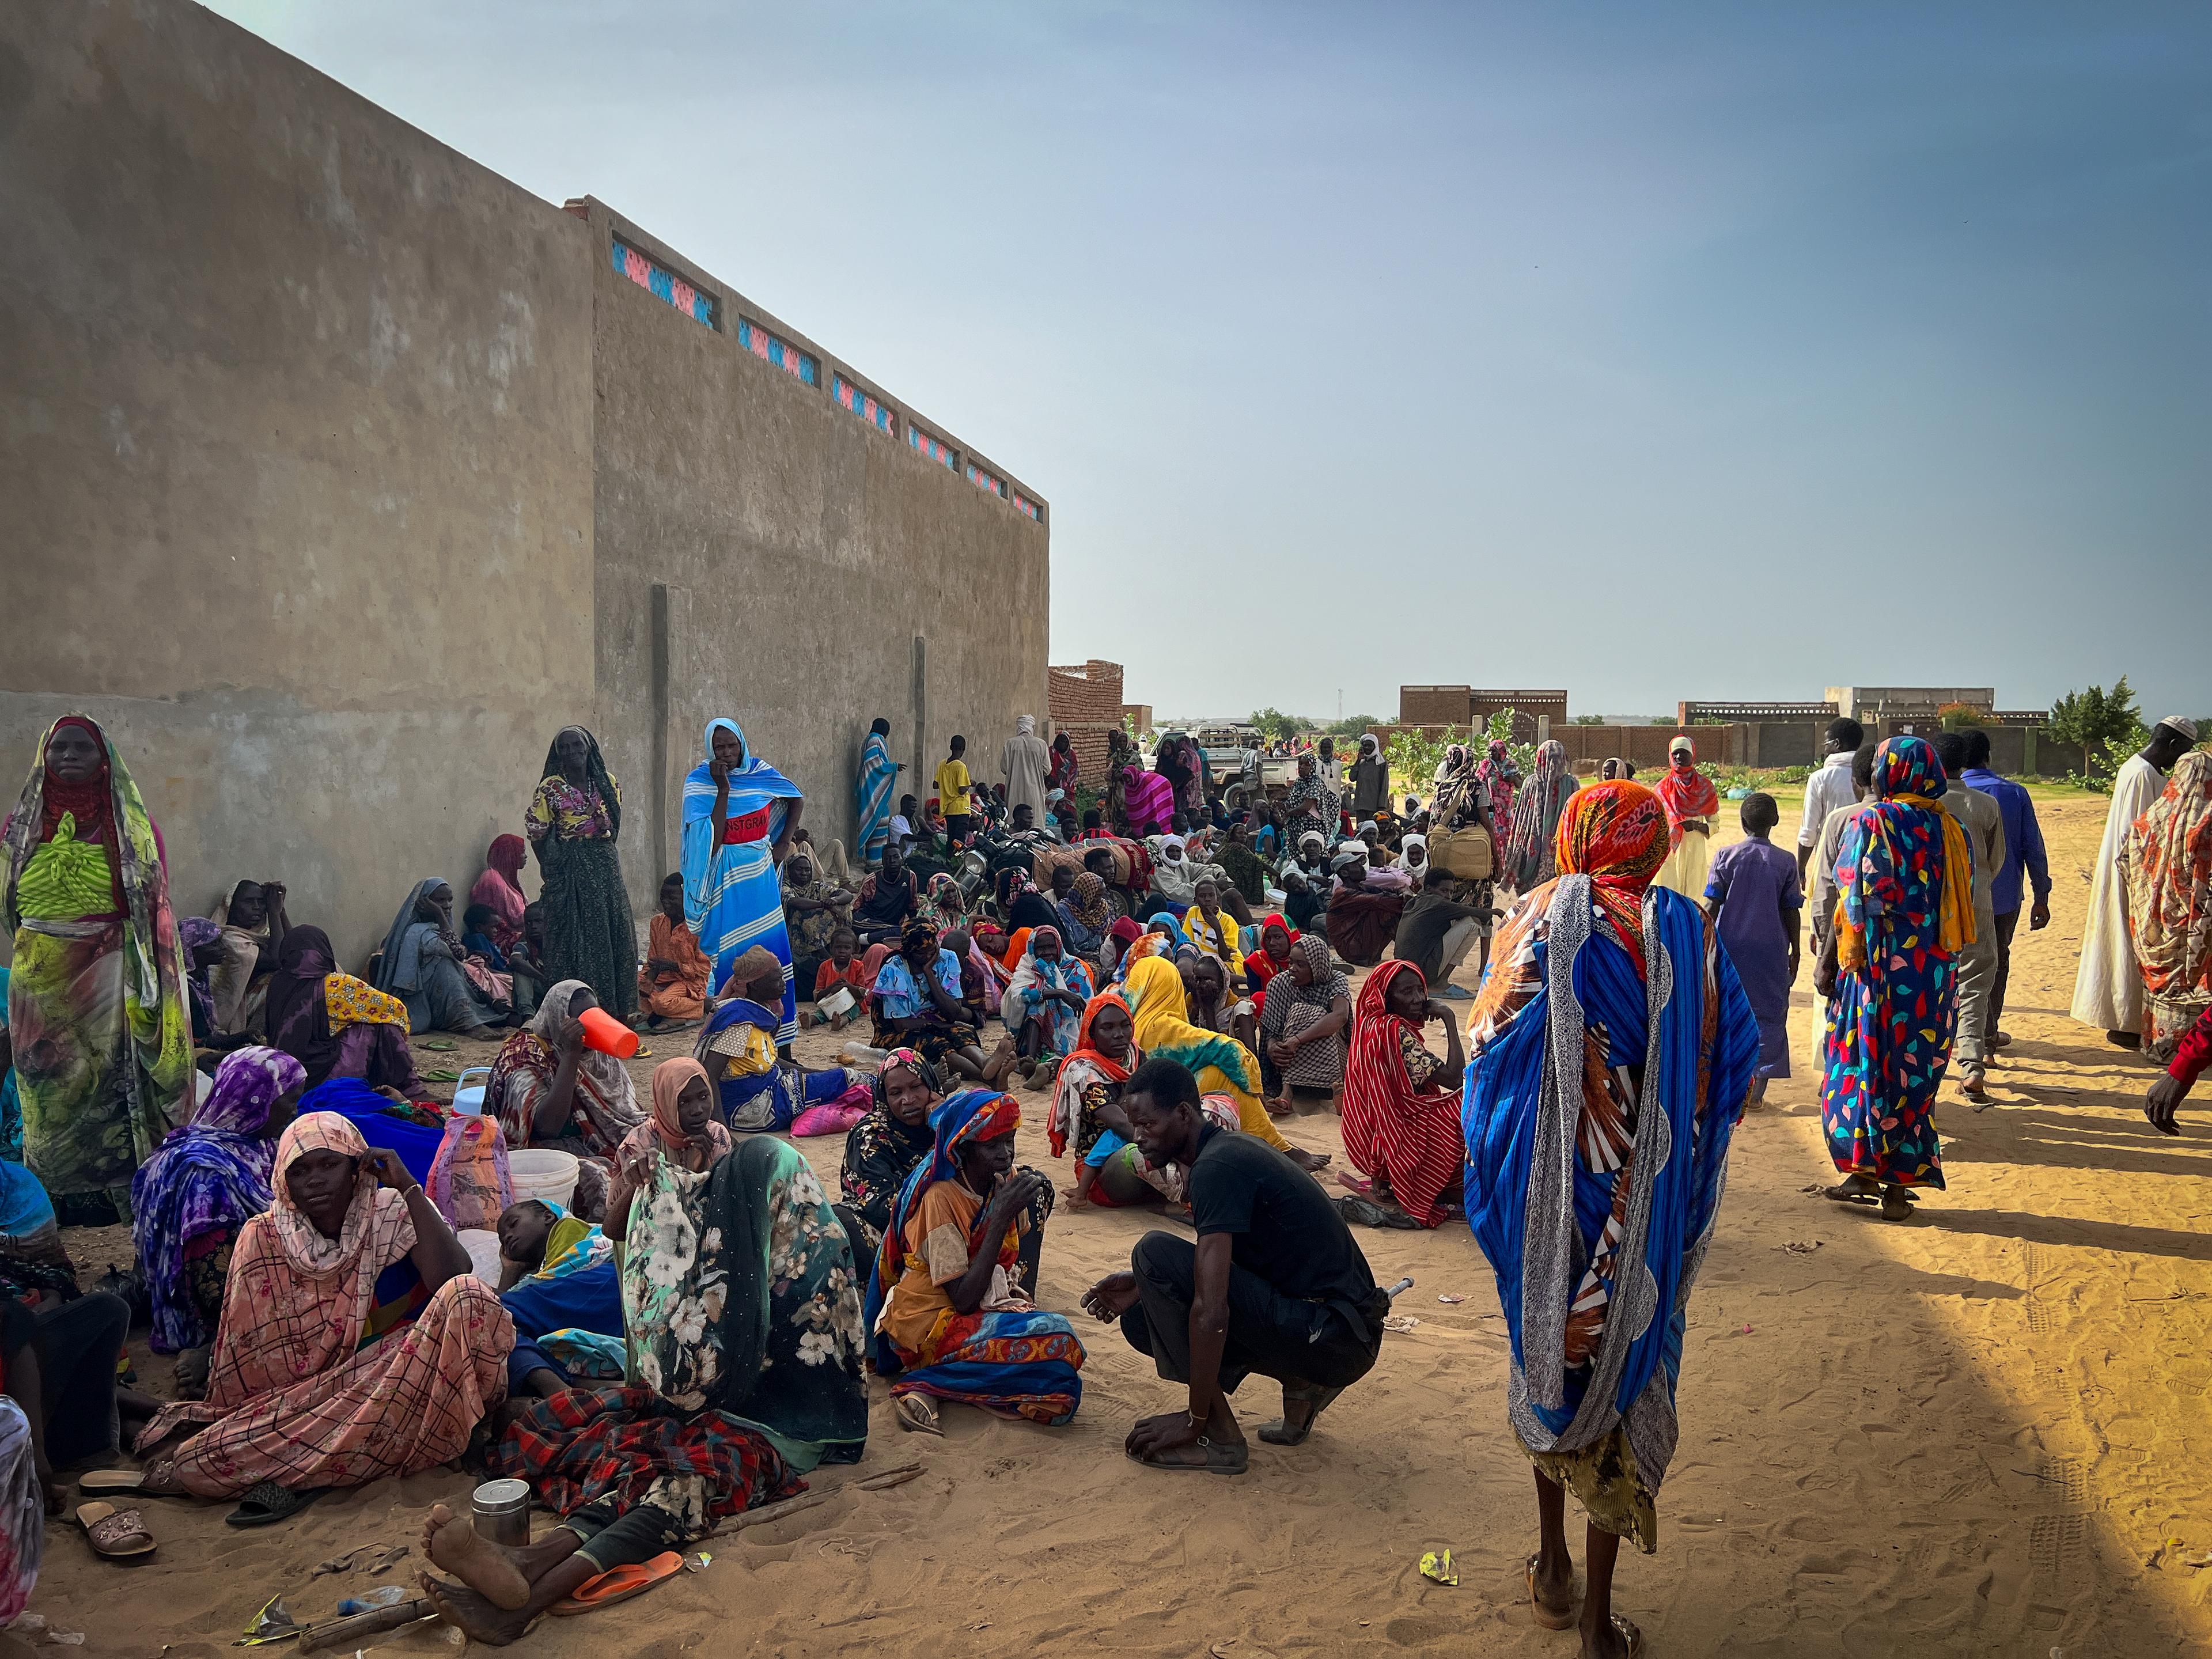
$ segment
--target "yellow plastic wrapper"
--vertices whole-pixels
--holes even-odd
[[[1440,1552],[1426,1552],[1419,1560],[1419,1571],[1424,1577],[1449,1587],[1456,1587],[1459,1581],[1450,1550],[1447,1548]]]

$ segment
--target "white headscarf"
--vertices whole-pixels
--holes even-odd
[[[638,1104],[630,1076],[621,1061],[587,1045],[582,1047],[578,1071],[591,1081],[595,1100],[580,1092],[574,1097],[575,1109],[592,1111],[605,1137],[617,1142],[650,1115]],[[544,994],[528,1027],[548,1048],[557,1051],[559,1035],[569,1018],[568,1008],[577,993],[589,993],[590,987],[578,979],[554,983]]]
[[[1033,736],[1036,727],[1036,720],[1033,715],[1021,714],[1017,717],[1017,736]]]

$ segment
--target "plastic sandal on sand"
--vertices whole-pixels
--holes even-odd
[[[1147,1468],[1173,1472],[1212,1473],[1232,1475],[1245,1473],[1249,1467],[1249,1452],[1247,1444],[1218,1444],[1205,1436],[1194,1442],[1205,1452],[1204,1462],[1158,1461],[1150,1455],[1139,1457],[1136,1460]]]
[[[1577,1613],[1571,1607],[1565,1611],[1547,1607],[1538,1596],[1536,1591],[1536,1578],[1540,1558],[1540,1554],[1531,1554],[1527,1560],[1527,1579],[1534,1622],[1542,1628],[1555,1631],[1571,1629],[1578,1622]]]
[[[159,1460],[142,1468],[105,1468],[83,1471],[76,1479],[80,1493],[86,1496],[130,1493],[142,1496],[187,1498],[193,1495],[182,1490],[168,1491],[149,1489],[144,1483],[160,1469],[167,1468],[167,1460]]]
[[[284,1520],[309,1506],[321,1493],[321,1489],[297,1491],[283,1487],[273,1481],[263,1481],[244,1493],[238,1504],[225,1518],[227,1524],[240,1527],[259,1527]]]
[[[682,1572],[684,1557],[671,1550],[641,1564],[632,1564],[611,1569],[584,1582],[571,1596],[554,1604],[550,1610],[554,1616],[574,1616],[624,1601]]]
[[[157,1546],[137,1510],[119,1510],[104,1502],[82,1504],[76,1512],[76,1519],[83,1527],[92,1548],[100,1556],[113,1559],[137,1557],[154,1553]]]
[[[904,1394],[893,1395],[893,1407],[900,1426],[903,1430],[941,1436],[943,1431],[934,1407],[927,1399],[918,1395]]]

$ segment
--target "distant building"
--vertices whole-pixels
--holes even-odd
[[[1934,717],[1943,707],[1963,704],[1987,714],[1996,708],[1996,693],[1993,688],[1908,687],[1862,686],[1827,688],[1827,699],[1837,711],[1864,721],[1885,718]]]
[[[1510,709],[1514,714],[1514,737],[1522,743],[1536,741],[1540,716],[1556,726],[1566,724],[1568,693],[1564,690],[1492,690],[1460,685],[1401,685],[1398,725],[1432,730],[1450,727],[1463,731],[1474,725],[1486,723],[1493,714]]]
[[[1677,704],[1677,724],[1683,727],[1698,724],[1817,720],[1825,722],[1836,717],[1838,711],[1832,702],[1808,702],[1731,701],[1728,702],[1681,702]]]

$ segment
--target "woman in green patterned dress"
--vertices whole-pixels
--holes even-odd
[[[46,732],[27,782],[3,831],[8,866],[0,920],[15,935],[8,1009],[24,1126],[24,1160],[48,1188],[63,1224],[102,1224],[129,1218],[131,1176],[161,1140],[186,1098],[191,1066],[191,1034],[161,837],[126,768],[96,723],[69,714]]]

